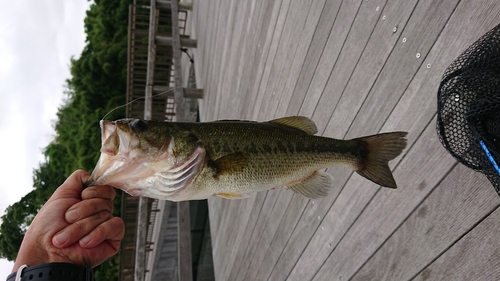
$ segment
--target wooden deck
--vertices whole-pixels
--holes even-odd
[[[222,119],[245,119],[262,121],[290,115],[305,115],[315,120],[321,135],[344,139],[397,130],[408,131],[408,148],[390,164],[399,187],[395,190],[381,188],[344,168],[329,169],[336,183],[328,197],[313,202],[284,188],[258,193],[245,200],[208,199],[216,280],[500,280],[500,199],[486,177],[459,164],[441,146],[435,131],[437,90],[445,68],[473,42],[500,22],[500,2],[496,0],[404,0],[331,0],[274,1],[254,0],[194,0],[191,37],[198,40],[198,49],[194,51],[198,86],[204,89],[205,97],[200,106],[202,121]]]

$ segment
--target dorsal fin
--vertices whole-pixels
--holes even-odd
[[[292,116],[288,117],[285,117],[269,121],[267,122],[274,123],[298,129],[307,133],[313,135],[317,133],[317,128],[314,122],[308,118],[303,116]]]

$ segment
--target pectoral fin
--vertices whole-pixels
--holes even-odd
[[[248,194],[244,193],[219,193],[215,195],[226,199],[241,199],[248,198],[249,196]]]
[[[216,176],[223,174],[228,174],[241,172],[248,162],[249,155],[245,153],[232,153],[234,154],[229,154],[222,157],[214,161],[216,172]]]
[[[307,177],[302,180],[290,184],[286,187],[297,193],[299,193],[311,199],[316,199],[322,197],[328,196],[328,191],[333,185],[333,179],[331,175],[324,172],[319,171],[315,171],[314,173]]]

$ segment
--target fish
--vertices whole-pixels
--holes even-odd
[[[407,143],[406,132],[389,132],[347,140],[342,140],[315,135],[318,129],[313,121],[303,116],[289,116],[265,122],[229,120],[196,123],[166,122],[127,118],[114,121],[100,120],[102,145],[98,161],[86,185],[109,185],[122,190],[131,195],[174,201],[199,200],[215,196],[230,199],[241,199],[249,197],[250,193],[284,187],[311,199],[325,197],[334,185],[333,177],[324,170],[339,165],[350,167],[360,175],[378,185],[390,188],[398,188],[387,163],[402,153]]]

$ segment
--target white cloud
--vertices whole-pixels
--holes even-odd
[[[0,0],[0,61],[0,121],[0,135],[2,139],[0,146],[0,154],[3,158],[0,162],[0,190],[3,195],[0,199],[0,216],[8,205],[14,203],[32,189],[32,170],[37,167],[42,157],[41,151],[51,141],[54,134],[51,124],[56,117],[57,109],[62,102],[64,81],[70,77],[69,66],[71,56],[78,57],[84,46],[85,37],[83,23],[85,13],[91,3],[85,0],[72,0],[68,1],[52,0],[39,1],[25,0],[8,1]],[[0,275],[6,277],[10,272],[12,264],[1,261],[0,266]]]

